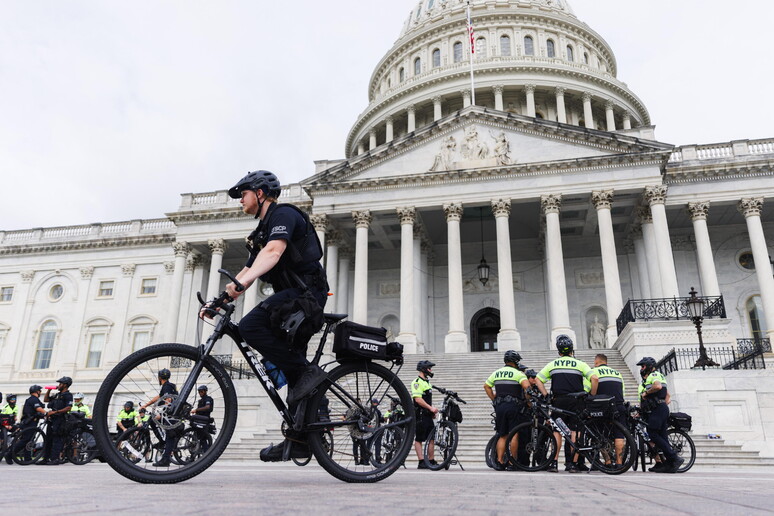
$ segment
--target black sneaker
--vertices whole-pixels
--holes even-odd
[[[677,471],[682,465],[685,461],[686,460],[680,457],[675,457],[675,458],[670,465],[671,466],[668,470],[669,473],[676,473]]]
[[[278,462],[283,460],[283,453],[286,440],[283,440],[282,442],[276,445],[271,445],[261,450],[260,455],[260,460],[266,462]],[[290,452],[289,458],[294,458],[301,459],[309,457],[311,453],[307,444],[305,443],[292,442]]]
[[[549,472],[554,472],[554,473],[558,472],[558,464],[556,460],[550,462],[548,467],[547,470]]]
[[[418,464],[417,469],[429,469],[425,463],[424,460],[419,460]]]
[[[502,463],[498,461],[495,461],[493,467],[494,470],[497,471],[504,471],[506,470],[506,466]]]
[[[586,472],[590,471],[589,467],[584,464],[579,463],[577,464],[576,465],[576,469],[580,472]]]
[[[580,471],[578,467],[575,463],[571,463],[566,467],[566,471],[570,473],[576,473],[580,472]]]
[[[291,389],[290,387],[287,397],[287,404],[291,405],[299,401],[304,398],[318,386],[322,383],[327,376],[326,372],[318,366],[313,365],[309,365],[304,371],[299,379]]]
[[[162,456],[160,459],[152,464],[153,467],[169,467],[171,464],[170,459],[171,458]]]
[[[658,473],[665,472],[666,468],[666,466],[663,462],[659,462],[647,470],[650,472],[656,472]]]

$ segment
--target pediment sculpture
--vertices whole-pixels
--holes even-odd
[[[490,135],[494,142],[492,152],[490,146],[479,138],[479,134],[475,126],[471,126],[464,129],[464,136],[458,150],[457,140],[452,136],[443,139],[438,153],[435,157],[432,165],[429,170],[431,172],[492,166],[501,166],[508,165],[513,162],[510,155],[510,143],[505,132],[501,130],[498,135],[490,131]]]

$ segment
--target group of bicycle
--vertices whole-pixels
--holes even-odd
[[[558,472],[563,441],[565,471],[572,473],[595,470],[608,474],[619,474],[652,463],[649,471],[661,473],[677,473],[687,471],[695,461],[695,447],[686,430],[690,430],[690,416],[680,413],[669,414],[670,397],[666,378],[656,370],[656,361],[648,356],[638,362],[642,383],[638,386],[639,406],[625,402],[623,376],[607,364],[607,356],[602,353],[596,354],[594,368],[574,357],[574,344],[568,336],[560,334],[555,341],[559,356],[537,372],[520,364],[521,356],[514,350],[507,351],[504,356],[505,366],[492,373],[483,386],[494,407],[495,436],[489,441],[485,453],[487,465],[497,471],[513,470]],[[545,387],[550,380],[550,393]]]
[[[82,465],[94,459],[98,452],[91,422],[91,410],[84,402],[84,395],[80,393],[72,394],[70,390],[72,379],[66,376],[57,380],[57,386],[47,387],[45,395],[41,401],[44,388],[39,385],[29,386],[29,396],[20,408],[17,403],[17,394],[6,394],[6,403],[0,411],[0,455],[7,464],[31,465],[57,465],[67,463]]]

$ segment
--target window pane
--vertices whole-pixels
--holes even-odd
[[[90,338],[90,344],[86,367],[89,368],[99,367],[101,358],[101,354],[103,350],[106,336],[104,333],[99,333],[95,334],[92,334]]]
[[[534,46],[532,37],[528,36],[527,35],[524,39],[524,49],[525,55],[534,55]]]
[[[572,47],[568,45],[567,48],[567,57],[568,61],[574,61],[574,56]]]
[[[55,341],[57,328],[55,323],[48,321],[42,326],[38,339],[38,341],[33,368],[36,369],[45,369],[49,367],[53,348]]]
[[[405,80],[405,72],[404,68],[400,68],[399,73],[399,81],[402,82]]]
[[[511,56],[511,48],[510,37],[503,35],[500,39],[500,48],[501,56]]]
[[[462,60],[462,43],[460,42],[455,42],[453,46],[453,59],[455,63],[461,62]]]
[[[764,320],[762,316],[763,312],[762,302],[760,296],[754,296],[747,300],[746,306],[748,314],[751,332],[754,339],[759,339],[766,337],[767,328]]]
[[[1,291],[0,292],[0,301],[7,302],[11,301],[13,296],[13,292],[14,288],[12,287],[3,287]]]
[[[101,281],[99,289],[99,297],[110,297],[113,295],[114,281]]]
[[[432,54],[432,64],[434,68],[440,66],[441,64],[441,56],[440,51],[439,49],[435,49]]]
[[[484,38],[480,38],[476,40],[476,45],[475,49],[477,54],[479,58],[483,58],[487,57],[486,39]]]
[[[150,342],[150,332],[146,331],[136,331],[133,336],[133,351],[141,349],[148,346]]]
[[[421,62],[420,58],[416,58],[414,62],[414,74],[415,76],[420,74],[421,72]]]
[[[157,279],[155,278],[145,278],[142,283],[141,294],[147,295],[156,293],[156,289]]]
[[[63,294],[63,289],[62,285],[58,284],[53,286],[50,290],[49,295],[52,300],[57,300],[61,298]]]
[[[548,41],[547,39],[547,56],[551,58],[555,57],[555,46],[553,41],[549,39]]]

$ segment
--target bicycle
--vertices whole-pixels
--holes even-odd
[[[530,402],[533,410],[533,420],[518,425],[509,433],[506,448],[509,463],[515,467],[527,471],[539,471],[547,468],[555,458],[558,444],[553,432],[560,432],[571,447],[573,455],[581,455],[600,471],[607,474],[620,474],[630,469],[636,457],[634,439],[625,426],[613,419],[615,412],[614,400],[588,400],[587,404],[599,405],[599,407],[585,408],[577,412],[557,408],[553,406],[541,395],[531,392]],[[509,450],[518,449],[519,434],[529,435],[529,441],[522,448],[525,460],[519,460]],[[571,431],[561,417],[574,419],[578,423],[577,442],[571,442]],[[624,447],[621,453],[621,465],[617,464],[617,451],[615,445],[615,434],[624,436]],[[583,393],[575,397],[585,401],[587,394]]]
[[[490,439],[487,443],[485,450],[485,462],[488,467],[493,469],[497,460],[497,451],[496,447],[497,443],[500,437],[496,430],[495,433]],[[494,411],[490,414],[491,418],[491,424],[496,427],[496,414]]]
[[[403,427],[395,426],[386,426],[378,431],[371,440],[369,447],[371,461],[376,463],[389,462],[398,454],[402,446],[405,441],[412,442],[407,437]],[[406,419],[406,413],[403,408],[399,399],[388,395],[388,397],[394,405],[386,421],[389,425]],[[405,462],[402,464],[405,469]]]
[[[639,463],[643,472],[647,471],[647,466],[656,462],[656,456],[659,455],[659,463],[666,460],[662,452],[656,450],[655,445],[650,439],[646,425],[641,416],[641,408],[637,405],[631,405],[628,410],[628,422],[632,433],[635,437],[636,447],[636,459],[632,467],[636,472]],[[672,413],[669,417],[667,436],[670,444],[677,455],[685,460],[675,472],[680,473],[686,472],[694,465],[696,458],[696,451],[694,442],[688,433],[691,427],[691,422]]]
[[[255,351],[241,339],[238,327],[231,319],[235,309],[232,299],[224,292],[207,304],[215,317],[213,333],[199,346],[169,343],[151,346],[138,351],[125,358],[108,374],[99,391],[94,407],[94,429],[97,442],[110,466],[121,475],[140,483],[176,483],[192,478],[209,468],[224,451],[234,432],[238,409],[234,384],[225,368],[210,355],[216,343],[225,336],[232,339],[282,418],[286,437],[292,441],[306,441],[319,464],[332,476],[347,482],[374,482],[384,479],[396,471],[410,451],[411,441],[405,440],[390,461],[377,464],[355,464],[350,441],[368,441],[379,429],[400,428],[407,435],[413,435],[415,423],[410,394],[396,374],[403,365],[402,355],[384,358],[389,368],[352,353],[322,364],[323,348],[333,327],[346,318],[346,314],[325,314],[322,334],[311,362],[326,370],[327,378],[308,396],[299,402],[293,414],[285,404]],[[151,420],[165,432],[181,430],[190,418],[190,409],[197,384],[210,385],[209,394],[219,409],[215,418],[217,430],[208,449],[189,461],[160,468],[141,460],[127,459],[125,451],[110,440],[108,415],[117,413],[127,399],[150,399],[158,394],[157,372],[164,367],[170,370],[172,382],[178,385],[179,394],[166,404],[153,407]],[[368,402],[375,398],[381,402],[389,395],[399,399],[404,407],[411,407],[405,419],[382,425]],[[330,399],[328,422],[317,419],[322,398]],[[245,288],[227,270],[219,269],[241,290]],[[200,304],[205,305],[200,293],[196,293]],[[290,448],[286,447],[284,457],[289,458]],[[329,428],[332,442],[326,437]]]
[[[84,465],[89,463],[97,456],[99,451],[97,447],[92,428],[91,420],[74,414],[68,414],[66,423],[67,427],[67,435],[64,446],[63,456],[70,462],[76,465]]]
[[[424,444],[423,451],[423,460],[427,468],[432,470],[449,469],[452,463],[458,464],[464,470],[462,466],[456,458],[456,452],[459,438],[457,424],[462,421],[462,414],[458,403],[467,403],[459,397],[456,392],[439,387],[432,386],[445,396],[439,413],[441,417],[436,423]],[[431,443],[434,443],[435,451],[441,454],[442,460],[434,463],[429,459],[429,451]]]
[[[12,461],[19,465],[28,465],[37,463],[42,459],[45,449],[45,441],[46,437],[43,429],[48,424],[48,420],[43,419],[39,426],[22,429],[18,424],[15,428],[13,438],[10,445],[10,450]]]

